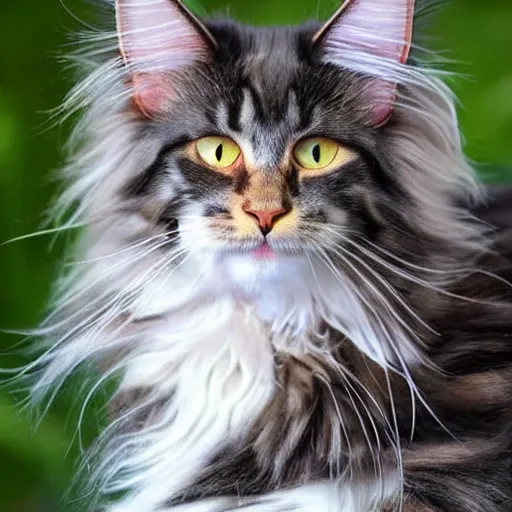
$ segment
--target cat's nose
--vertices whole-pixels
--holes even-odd
[[[278,209],[260,210],[255,210],[248,206],[244,206],[243,209],[245,213],[254,218],[257,222],[264,236],[266,236],[272,229],[277,220],[278,220],[284,216],[289,212],[289,209],[282,207]]]

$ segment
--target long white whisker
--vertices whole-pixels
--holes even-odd
[[[42,230],[24,235],[13,238],[4,242],[0,244],[2,246],[14,243],[25,240],[39,237],[43,236],[62,232],[81,228],[85,227],[89,224],[84,222],[84,223],[73,224],[68,226],[68,225],[55,228]]]
[[[61,370],[58,381],[52,381],[53,389],[52,395],[46,401],[46,405],[42,415],[40,421],[45,417],[50,407],[64,383],[75,369],[91,356],[91,351],[88,350],[85,354],[76,359],[70,364],[65,372]],[[109,313],[106,318],[102,318],[102,324],[98,322],[88,334],[88,340],[94,346],[93,342],[108,324],[117,311],[117,314],[121,308],[118,304]],[[32,390],[33,397],[41,401],[50,382],[46,382],[44,375]],[[108,341],[114,337],[111,333],[106,339],[102,339],[103,344],[100,350],[105,351],[111,350],[114,346]],[[154,279],[163,271],[160,267],[150,278],[147,271],[143,278],[139,279],[147,283]],[[64,337],[59,340],[58,345],[65,341],[71,335],[68,331]],[[51,352],[44,355],[43,358],[47,358],[51,356]],[[120,340],[115,340],[115,343],[120,344]],[[167,255],[167,261],[172,260]],[[56,348],[53,346],[52,351]],[[126,339],[122,341],[126,342]]]
[[[66,294],[61,297],[57,306],[52,313],[44,321],[41,328],[43,331],[53,317],[57,315],[70,304],[86,294],[89,291],[94,289],[107,280],[111,280],[115,276],[114,271],[123,271],[131,265],[146,258],[153,253],[167,246],[173,242],[166,240],[148,249],[132,255],[129,259],[120,261],[111,266],[98,277],[76,291],[72,289]],[[88,305],[95,304],[109,294],[107,289],[100,294],[96,296],[93,302]],[[48,329],[54,330],[59,328],[63,324],[67,323],[71,318],[69,317],[61,323],[53,323]]]
[[[381,304],[386,308],[393,318],[395,318],[399,325],[403,327],[407,331],[415,338],[417,338],[417,333],[411,329],[403,319],[396,311],[386,298],[381,292],[372,282],[365,278],[359,270],[345,257],[341,254],[337,254],[351,270],[354,271],[361,281],[367,285],[373,293],[374,296],[378,298]],[[368,309],[368,311],[373,311],[375,317],[384,333],[386,333],[388,341],[392,339],[384,323],[380,320],[380,316],[376,312],[365,295],[363,295],[357,288],[355,291]],[[330,265],[334,272],[341,280],[342,277],[338,269],[337,270],[330,261]],[[416,350],[415,347],[410,346],[410,350]]]
[[[344,248],[342,245],[336,245],[348,258],[352,258],[359,263],[379,281],[393,296],[405,309],[411,315],[428,330],[434,334],[440,335],[422,319],[400,295],[383,277],[374,270],[365,262],[363,260]],[[391,305],[388,306],[392,309]]]
[[[350,436],[346,427],[338,402],[330,384],[323,376],[317,374],[317,377],[325,386],[329,392],[336,412],[337,417],[344,434],[345,442],[347,443],[348,453],[348,472],[352,480],[353,478],[353,453],[352,446],[350,440]]]
[[[85,260],[74,260],[70,265],[84,265],[101,261],[107,260],[146,245],[156,240],[166,239],[175,234],[179,231],[174,231],[169,233],[162,233],[139,242],[122,248],[114,252],[108,253],[108,254]]]
[[[335,225],[330,225],[314,223],[310,221],[309,224],[329,231],[341,238],[343,242],[348,243],[380,265],[389,270],[398,276],[421,286],[430,289],[448,297],[457,299],[472,303],[483,304],[488,302],[460,295],[450,292],[439,285],[411,274],[383,259],[369,249],[364,247],[353,238],[349,236],[345,229]],[[369,240],[363,238],[363,242],[371,246],[388,257],[405,266],[423,273],[435,275],[448,276],[452,276],[452,279],[448,280],[446,284],[468,277],[472,274],[481,274],[493,278],[507,286],[512,288],[512,283],[497,275],[487,271],[474,267],[459,268],[447,270],[431,269],[408,262],[389,251],[375,244]],[[358,233],[354,233],[354,237],[360,237]]]
[[[396,454],[399,472],[400,483],[399,498],[399,510],[402,511],[404,502],[404,479],[403,458],[398,423],[398,418],[391,383],[389,376],[388,370],[384,369],[391,408],[392,418],[395,435],[395,440],[397,447]]]

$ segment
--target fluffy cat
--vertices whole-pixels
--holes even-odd
[[[100,498],[90,506],[111,512],[329,511],[334,512],[510,512],[512,508],[512,310],[511,267],[504,232],[492,231],[470,213],[485,201],[480,184],[463,156],[452,93],[410,53],[415,9],[413,0],[347,0],[324,27],[315,22],[292,28],[252,28],[230,21],[200,21],[179,0],[116,0],[117,31],[94,36],[94,49],[83,58],[90,75],[72,91],[64,108],[84,111],[67,175],[69,185],[57,208],[74,210],[68,225],[85,224],[73,269],[59,283],[56,305],[40,330],[50,347],[31,367],[39,377],[32,390],[37,401],[55,392],[78,367],[87,364],[96,380],[85,400],[112,377],[119,381],[111,403],[111,424],[97,444],[101,459],[90,477]]]

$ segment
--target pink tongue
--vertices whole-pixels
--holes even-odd
[[[270,247],[267,243],[263,243],[262,245],[253,251],[253,255],[257,258],[264,259],[268,259],[273,258],[274,254],[273,250]]]

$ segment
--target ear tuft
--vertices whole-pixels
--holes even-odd
[[[172,93],[172,74],[199,62],[207,61],[216,44],[214,38],[200,21],[178,0],[116,0],[116,14],[118,34],[121,53],[131,77],[134,88],[134,100],[145,115],[152,116],[162,109]]]
[[[399,67],[407,62],[411,48],[415,0],[347,0],[329,21],[314,37],[315,44],[321,45],[326,61],[373,78],[365,91],[373,116],[370,122],[375,125],[380,125],[386,122],[391,114],[399,80],[397,71]]]

